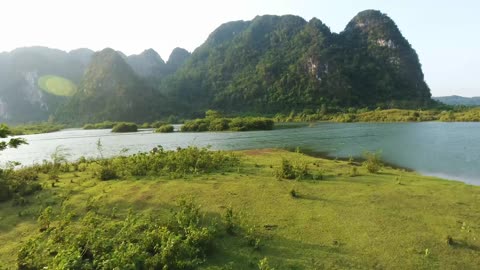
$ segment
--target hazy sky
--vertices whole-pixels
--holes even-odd
[[[257,15],[268,14],[297,14],[308,20],[314,17],[319,18],[335,32],[340,32],[354,15],[365,9],[377,9],[389,15],[397,24],[403,33],[419,54],[427,82],[431,88],[433,96],[456,94],[467,96],[480,96],[480,53],[480,22],[478,13],[480,9],[480,1],[472,0],[331,0],[235,0],[209,0],[197,1],[175,0],[45,0],[2,0],[0,15],[0,51],[9,51],[17,47],[39,45],[68,50],[83,47],[99,50],[109,46],[129,54],[136,54],[148,48],[154,48],[166,61],[173,47],[182,47],[192,51],[201,44],[216,27],[225,22],[235,20],[250,20]]]

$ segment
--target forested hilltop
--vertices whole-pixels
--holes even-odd
[[[352,19],[341,33],[332,33],[328,27],[317,18],[307,21],[297,16],[258,16],[251,21],[239,21],[226,23],[217,28],[200,47],[191,54],[183,49],[176,48],[166,63],[152,48],[139,55],[126,56],[120,52],[108,49],[95,53],[83,50],[69,53],[53,50],[58,53],[50,55],[43,53],[41,57],[26,57],[36,63],[22,62],[22,68],[13,68],[11,53],[0,55],[0,121],[21,122],[51,119],[61,122],[80,123],[109,120],[147,121],[172,115],[188,118],[199,115],[208,109],[215,109],[231,114],[268,114],[336,107],[373,108],[426,108],[432,104],[430,90],[425,82],[417,54],[402,34],[392,19],[379,11],[367,10],[360,13]],[[28,84],[28,91],[6,84],[12,76],[7,76],[8,72],[17,74],[19,84]],[[29,113],[17,114],[18,108],[37,108],[42,112],[29,119]],[[44,70],[36,67],[58,62],[60,55],[64,58],[57,67]],[[72,91],[62,91],[67,82]],[[54,102],[47,102],[49,96],[55,97]],[[42,76],[45,83],[39,83]]]

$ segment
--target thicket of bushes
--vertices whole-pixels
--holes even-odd
[[[54,217],[51,208],[45,209],[39,219],[41,233],[24,244],[17,257],[18,269],[195,269],[203,263],[211,250],[213,242],[217,234],[217,228],[206,221],[199,209],[194,203],[184,200],[180,202],[178,210],[174,212],[170,219],[163,220],[156,216],[144,216],[131,213],[124,219],[118,219],[108,216],[100,215],[91,211],[75,224],[72,220],[73,215],[64,213],[54,221]]]
[[[274,126],[274,122],[272,119],[263,117],[247,117],[225,118],[221,116],[218,112],[210,110],[206,112],[206,117],[202,119],[198,119],[187,121],[186,120],[184,124],[181,129],[182,132],[193,132],[216,131],[243,131],[266,130],[272,130]]]
[[[160,147],[149,153],[141,153],[130,156],[123,156],[92,162],[89,166],[93,168],[99,178],[103,180],[108,180],[127,176],[166,175],[174,178],[188,175],[213,172],[222,169],[228,169],[239,165],[239,158],[232,153],[221,151],[211,151],[207,148],[200,148],[191,146],[186,148],[179,148],[175,151],[166,151]]]
[[[18,170],[13,170],[13,168],[9,168],[11,169],[0,170],[0,202],[8,201],[9,200],[14,199],[14,204],[21,204],[25,201],[24,197],[34,194],[37,191],[43,189],[38,181],[38,172],[33,168],[25,168]]]

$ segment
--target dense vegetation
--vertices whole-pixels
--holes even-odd
[[[419,269],[444,268],[474,269],[478,260],[478,226],[480,219],[477,209],[479,189],[462,183],[445,181],[389,168],[379,162],[378,154],[366,154],[367,159],[364,164],[354,161],[331,161],[278,150],[251,150],[238,153],[218,152],[195,148],[166,151],[159,148],[152,152],[126,157],[68,162],[59,158],[32,168],[38,177],[36,181],[44,188],[33,195],[25,196],[22,204],[14,204],[10,201],[0,204],[0,260],[5,268],[22,267],[26,269],[50,268],[84,269],[88,267],[110,269],[120,265],[134,269],[167,266],[171,269],[271,269],[320,269],[344,268],[369,269],[377,267]],[[102,167],[110,169],[116,180],[101,180]],[[399,250],[406,256],[398,256]]]

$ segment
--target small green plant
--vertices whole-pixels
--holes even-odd
[[[231,235],[234,235],[237,225],[236,227],[235,217],[233,211],[234,210],[230,207],[228,207],[223,217],[223,221],[225,225],[226,232]]]
[[[357,167],[351,167],[350,173],[350,177],[355,177],[359,175]]]
[[[53,210],[51,206],[47,206],[49,207],[45,208],[37,219],[40,226],[40,231],[44,231],[49,229],[53,215]]]
[[[260,250],[261,246],[261,238],[258,232],[257,231],[255,226],[247,226],[244,237],[246,239],[247,245],[251,247],[255,250]]]
[[[454,241],[452,237],[449,235],[447,235],[445,239],[446,244],[449,246],[450,246],[454,245]]]
[[[96,143],[97,150],[101,159],[105,158],[104,157],[103,145],[100,138],[99,138]],[[80,163],[84,163],[86,162],[85,157],[83,160],[79,160]]]
[[[299,198],[299,196],[298,191],[294,188],[296,187],[292,187],[290,191],[289,192],[290,196],[293,198]]]
[[[61,165],[69,163],[68,162],[68,157],[71,155],[68,153],[68,149],[63,146],[64,145],[60,145],[56,147],[54,152],[51,155],[52,162],[55,169],[60,169]]]
[[[365,160],[363,164],[370,173],[378,173],[381,169],[383,165],[381,161],[381,156],[380,152],[368,152],[368,151],[364,153],[364,156]]]
[[[276,268],[270,267],[269,262],[267,258],[268,257],[265,257],[259,261],[258,265],[258,269],[261,270],[273,270]]]
[[[303,162],[299,161],[298,161],[294,164],[292,164],[289,160],[285,159],[282,159],[282,162],[280,168],[275,171],[275,175],[278,180],[285,179],[291,179],[289,180],[298,179],[303,179],[310,175],[307,164]]]

